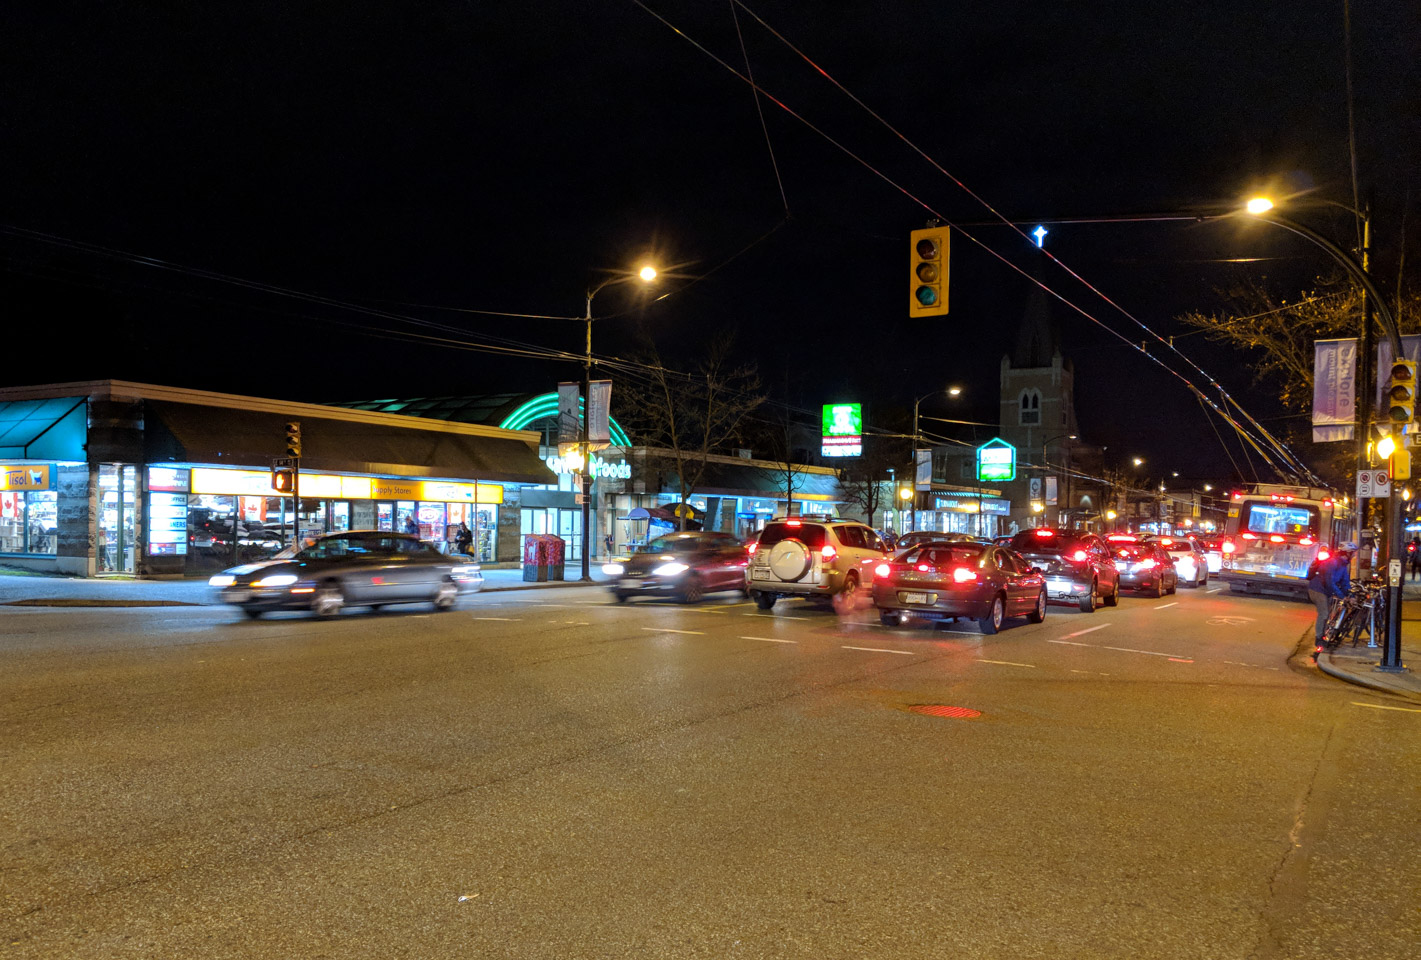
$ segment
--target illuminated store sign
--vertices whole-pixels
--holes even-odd
[[[591,458],[591,475],[594,479],[601,478],[616,480],[625,480],[631,478],[631,466],[624,461],[614,462],[606,461],[594,454]],[[580,455],[574,452],[564,456],[556,456],[548,457],[545,462],[554,473],[561,475],[579,473],[582,462]]]
[[[53,469],[51,464],[29,465],[12,465],[0,464],[0,490],[18,491],[23,490],[52,490]]]
[[[307,473],[300,474],[300,489],[303,499],[398,500],[477,503],[483,505],[503,504],[503,487],[497,484],[402,480]],[[271,472],[207,468],[194,468],[191,472],[191,489],[194,494],[256,496],[273,497],[282,496],[271,485]]]
[[[1016,478],[1016,448],[1000,438],[995,438],[977,449],[977,480],[982,481],[1010,481]]]
[[[828,457],[856,457],[862,455],[862,406],[858,403],[823,404],[822,415],[821,455]]]

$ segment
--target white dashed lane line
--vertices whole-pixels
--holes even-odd
[[[1003,661],[984,659],[978,658],[977,662],[992,664],[1005,665],[1030,668],[1034,668],[1037,665],[1020,663],[1008,661]]]
[[[803,617],[799,617],[784,615],[747,613],[745,614],[740,614],[741,616],[756,617],[780,620],[805,621],[811,618]]]
[[[487,621],[512,622],[520,622],[521,618],[489,617],[473,617],[474,620]]]
[[[1178,605],[1178,601],[1177,601],[1157,606],[1151,609],[1160,610],[1170,608]]]
[[[799,641],[794,640],[774,638],[755,637],[749,636],[741,636],[740,639],[786,644],[795,644]]]
[[[1066,638],[1077,637],[1112,625],[1108,623],[1104,623],[1072,633],[1066,635]]]
[[[1352,702],[1352,705],[1362,707],[1374,709],[1406,712],[1421,713],[1421,709],[1409,708],[1361,702]]]
[[[876,648],[869,648],[844,645],[842,649],[853,650],[867,652],[873,652],[903,655],[914,655],[913,651],[906,651]]]
[[[1208,594],[1216,594],[1222,592],[1222,588],[1215,588],[1207,591]]]
[[[705,635],[703,631],[691,631],[668,628],[646,627],[639,628],[644,631],[650,632],[669,633],[687,635]]]

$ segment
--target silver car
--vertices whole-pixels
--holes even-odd
[[[289,548],[272,560],[230,568],[208,580],[221,602],[233,604],[254,618],[269,610],[309,609],[320,617],[333,617],[347,606],[379,607],[391,603],[432,602],[438,611],[451,609],[462,592],[480,589],[483,579],[480,566],[463,557],[443,555],[433,547],[410,535],[384,531],[349,531],[317,537],[297,553]]]

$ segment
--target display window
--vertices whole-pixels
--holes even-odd
[[[0,553],[56,555],[57,551],[57,493],[53,491],[5,491],[0,491]]]

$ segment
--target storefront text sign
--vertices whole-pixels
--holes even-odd
[[[0,490],[47,490],[52,488],[52,472],[50,464],[28,465],[0,465]]]
[[[473,503],[494,505],[503,503],[503,489],[499,484],[404,480],[304,473],[300,477],[302,499],[394,500]],[[191,489],[194,494],[257,496],[280,496],[271,486],[271,472],[210,468],[193,468],[191,475]]]
[[[593,454],[591,458],[591,475],[594,479],[599,478],[622,480],[631,479],[631,466],[624,461],[611,463]],[[579,472],[580,458],[574,454],[566,457],[548,457],[545,462],[554,473],[561,475]]]

